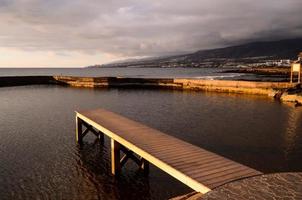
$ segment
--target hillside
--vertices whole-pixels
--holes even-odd
[[[198,51],[188,56],[187,59],[196,60],[200,60],[214,58],[233,58],[233,59],[253,57],[270,57],[276,59],[295,59],[300,51],[302,51],[302,38],[298,39],[293,39],[277,41],[267,42],[257,42],[223,48],[207,50]]]
[[[114,63],[103,65],[101,66],[106,67],[212,67],[233,66],[257,63],[262,63],[268,60],[293,59],[297,59],[297,54],[302,51],[302,37],[297,39],[290,39],[277,41],[261,42],[257,42],[249,43],[241,45],[222,48],[212,49],[206,50],[202,50],[189,54],[183,55],[179,55],[157,58],[152,58]]]

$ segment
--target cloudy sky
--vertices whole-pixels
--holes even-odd
[[[302,0],[170,0],[0,0],[0,67],[79,67],[94,64],[99,64],[132,57],[159,56],[183,53],[203,49],[227,46],[252,41],[302,37]]]

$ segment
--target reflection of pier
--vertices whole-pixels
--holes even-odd
[[[258,175],[262,173],[213,153],[192,145],[183,141],[146,126],[142,124],[105,110],[99,109],[90,111],[76,112],[77,128],[76,137],[78,143],[82,144],[84,136],[90,131],[102,140],[104,135],[108,136],[111,140],[111,163],[112,174],[116,175],[120,173],[123,166],[129,159],[138,164],[139,168],[148,173],[150,163],[156,166],[193,189],[198,192],[205,193],[216,187],[237,179]],[[85,126],[86,130],[82,131]],[[121,158],[121,151],[123,155]]]
[[[109,169],[110,163],[108,161],[110,153],[108,150],[108,143],[106,140],[104,143],[97,138],[94,140],[90,140],[84,143],[86,145],[76,146],[77,154],[77,167],[76,171],[81,174],[80,176],[82,179],[80,183],[82,188],[86,188],[84,190],[90,190],[89,194],[90,196],[77,196],[81,199],[103,199],[105,194],[110,197],[111,200],[118,199],[131,199],[137,197],[143,196],[148,200],[150,196],[150,185],[148,176],[144,176],[138,171],[134,171],[124,176],[116,178],[112,178],[111,170]],[[132,191],[136,188],[140,188],[140,190],[135,191],[135,194],[129,193],[129,191]],[[132,182],[131,186],[128,182]],[[131,165],[128,167],[132,167]]]
[[[285,154],[287,157],[289,153],[290,154],[295,146],[295,142],[300,141],[296,138],[302,135],[297,135],[298,133],[297,129],[299,125],[300,126],[301,126],[302,118],[302,107],[297,107],[292,109],[291,109],[288,114],[288,122],[286,130],[286,135],[284,135]]]

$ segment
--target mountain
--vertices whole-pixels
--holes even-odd
[[[234,59],[254,57],[270,57],[276,59],[294,59],[297,57],[298,53],[302,51],[302,38],[297,39],[290,39],[277,41],[263,42],[257,42],[245,44],[241,45],[215,49],[198,51],[192,54],[188,55],[187,59],[198,61],[206,59],[215,58],[229,58]]]
[[[201,50],[190,54],[170,56],[157,58],[140,59],[102,65],[108,67],[211,67],[232,66],[241,65],[264,62],[267,60],[296,59],[299,52],[302,52],[302,38],[295,39],[290,39],[275,41],[260,42],[256,42],[222,48],[213,49],[205,50]]]

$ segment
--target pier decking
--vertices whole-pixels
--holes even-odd
[[[108,136],[111,140],[111,150],[112,172],[114,174],[120,173],[121,167],[130,159],[137,163],[144,172],[148,173],[150,163],[164,171],[198,192],[202,193],[206,193],[212,189],[231,181],[243,178],[263,174],[253,169],[198,147],[176,138],[168,135],[139,123],[109,111],[101,109],[96,110],[76,112],[76,138],[78,143],[82,143],[84,136],[90,131],[97,136],[103,139],[104,135]],[[125,154],[121,158],[121,151]],[[83,132],[83,127],[87,128]]]

